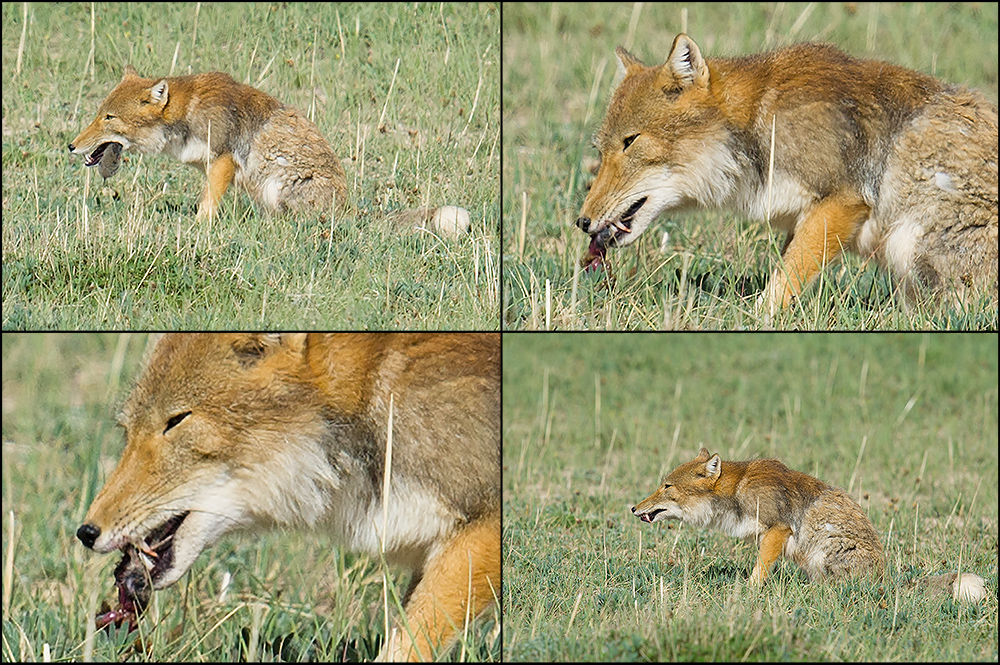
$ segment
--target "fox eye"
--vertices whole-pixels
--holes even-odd
[[[625,138],[623,142],[624,146],[623,150],[627,150],[629,147],[640,134],[635,134],[629,136]]]
[[[168,431],[176,426],[192,413],[191,411],[187,411],[182,413],[177,414],[168,419],[166,426],[164,430],[164,434]]]
[[[110,114],[106,114],[105,119],[107,120],[111,120],[115,118],[115,116],[114,115],[109,113]]]

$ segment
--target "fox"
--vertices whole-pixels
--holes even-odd
[[[101,104],[94,120],[69,145],[69,153],[85,156],[85,166],[97,166],[106,180],[118,170],[123,149],[149,155],[166,154],[206,172],[207,180],[197,212],[197,220],[215,217],[224,194],[234,182],[268,209],[280,213],[288,211],[319,211],[340,216],[347,206],[347,183],[341,163],[317,127],[297,110],[248,85],[237,82],[226,73],[214,72],[174,77],[141,78],[133,66],[126,65],[122,79]]]
[[[880,574],[883,564],[883,548],[871,521],[861,508],[845,491],[806,474],[790,469],[776,459],[759,459],[748,461],[725,461],[702,446],[698,457],[675,468],[653,493],[631,508],[633,514],[647,524],[673,519],[701,528],[715,529],[759,546],[758,556],[748,580],[750,586],[759,587],[765,583],[777,559],[782,555],[791,559],[803,570],[811,582],[831,578]]]
[[[997,108],[977,90],[947,84],[929,75],[889,63],[855,58],[830,45],[805,43],[762,54],[731,58],[704,58],[691,36],[678,34],[663,65],[647,66],[621,46],[616,50],[617,72],[608,109],[594,140],[601,162],[575,224],[592,238],[580,262],[588,270],[601,269],[609,247],[629,246],[663,213],[693,209],[729,210],[763,222],[786,234],[780,261],[758,299],[758,307],[769,318],[800,296],[825,268],[848,250],[873,259],[889,271],[902,304],[964,304],[982,296],[997,306]]]
[[[374,555],[414,572],[404,599],[404,618],[388,634],[378,657],[383,660],[427,660],[446,653],[464,624],[496,605],[501,583],[500,394],[500,335],[487,333],[166,333],[151,340],[142,370],[117,416],[127,441],[119,462],[91,504],[76,534],[85,547],[102,554],[120,551],[124,554],[114,573],[120,606],[94,618],[98,627],[126,622],[134,629],[153,591],[173,585],[189,570],[200,554],[229,532],[302,527],[329,531],[344,548]]]

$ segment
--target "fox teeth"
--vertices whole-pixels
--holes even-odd
[[[159,548],[168,543],[173,539],[173,533],[161,540],[155,544],[151,546],[147,545],[144,541],[144,551],[148,554],[154,557],[158,556],[154,549]]]
[[[154,559],[158,558],[158,554],[144,541],[142,541],[138,544],[133,543],[133,545],[143,554]]]
[[[144,551],[140,550],[139,555],[140,560],[147,571],[151,571],[155,564],[150,559]],[[155,557],[155,553],[152,553],[154,557]]]
[[[621,221],[617,220],[612,220],[611,224],[621,231],[627,233],[631,233],[631,229],[625,226]]]

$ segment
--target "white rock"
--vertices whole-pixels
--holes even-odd
[[[985,579],[978,575],[970,573],[964,573],[959,577],[957,574],[952,586],[953,596],[956,601],[978,602],[986,598]]]
[[[461,207],[446,205],[438,208],[435,212],[428,225],[428,229],[446,238],[456,239],[468,232],[470,227],[470,216],[469,211]]]

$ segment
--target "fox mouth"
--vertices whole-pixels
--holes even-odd
[[[609,222],[602,230],[591,235],[591,242],[586,253],[581,262],[587,270],[593,270],[598,268],[605,258],[608,247],[616,246],[620,238],[632,233],[632,224],[638,211],[647,202],[647,197],[642,197],[634,202],[618,217]]]
[[[651,512],[638,515],[641,520],[648,523],[651,523],[655,521],[657,515],[665,511],[658,509]]]
[[[130,550],[137,552],[145,568],[149,571],[151,579],[155,582],[166,571],[172,567],[174,551],[174,536],[181,525],[189,514],[187,511],[173,516],[151,531],[139,548],[134,545],[126,545],[124,549],[127,556]]]
[[[102,144],[87,157],[84,164],[88,167],[98,165],[98,170],[102,177],[106,180],[115,174],[121,165],[121,154],[124,146],[120,143],[116,142],[106,142]]]
[[[173,564],[174,546],[174,535],[190,512],[183,512],[170,518],[154,529],[149,534],[139,545],[131,543],[122,547],[123,557],[114,571],[115,583],[118,590],[119,608],[112,610],[104,606],[95,619],[97,628],[101,629],[112,623],[118,628],[126,620],[129,625],[129,632],[135,630],[138,618],[148,605],[155,583]]]
[[[85,166],[90,167],[97,165],[100,162],[104,155],[106,150],[113,145],[117,145],[119,150],[121,149],[121,144],[116,142],[105,142],[97,147],[94,151],[87,156],[85,162]]]

